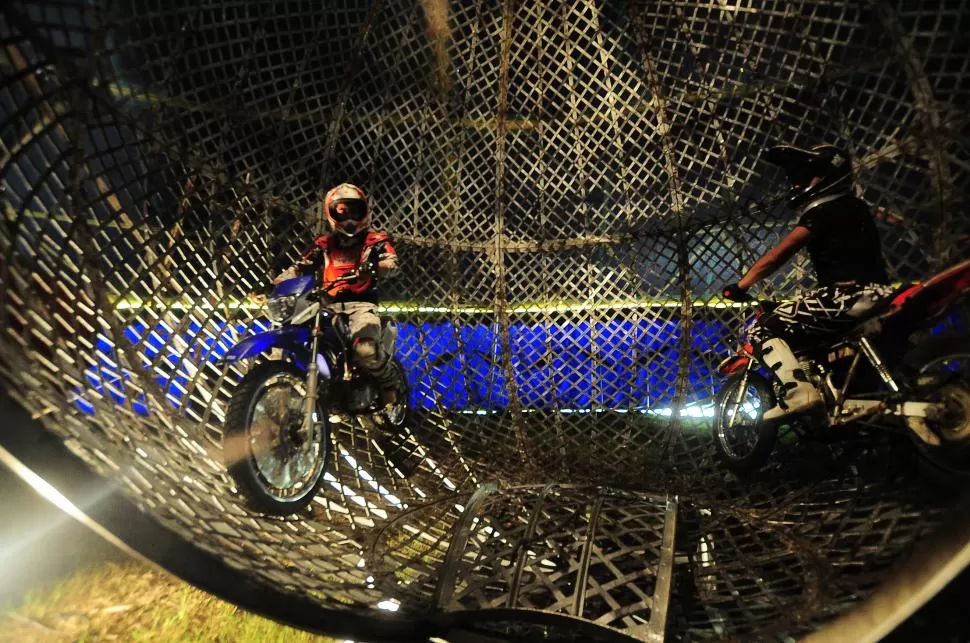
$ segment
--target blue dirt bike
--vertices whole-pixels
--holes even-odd
[[[228,471],[251,508],[274,515],[289,515],[304,509],[313,499],[327,469],[331,455],[330,417],[335,414],[356,415],[368,414],[389,428],[398,428],[406,424],[408,386],[403,366],[394,358],[399,379],[397,405],[388,411],[380,407],[378,382],[352,360],[351,336],[347,316],[326,307],[326,293],[313,275],[289,279],[274,286],[267,300],[267,314],[280,327],[247,337],[231,348],[223,359],[227,363],[256,358],[272,350],[282,354],[278,359],[264,359],[245,374],[230,400],[224,429],[223,446]],[[397,331],[386,319],[382,319],[384,349],[392,355]],[[355,272],[331,283],[330,288],[361,278]]]

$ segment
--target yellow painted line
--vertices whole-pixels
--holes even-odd
[[[585,303],[515,304],[505,310],[511,314],[529,314],[559,312],[578,312],[598,310],[662,308],[681,308],[681,302],[673,300],[655,301],[632,301]],[[235,309],[258,310],[263,308],[263,304],[246,301],[232,300],[215,304],[208,302],[197,303],[180,301],[174,301],[156,305],[136,299],[119,299],[114,304],[115,310],[194,310]],[[378,311],[385,313],[484,314],[496,314],[496,308],[466,306],[448,307],[403,303],[390,303],[378,306]],[[694,308],[744,308],[747,304],[719,300],[691,302]]]

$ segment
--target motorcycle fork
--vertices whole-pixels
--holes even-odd
[[[749,379],[749,374],[752,368],[753,360],[749,360],[739,383],[729,418],[729,422],[728,429],[733,429],[740,408],[743,402]]]
[[[317,364],[321,334],[320,322],[321,314],[318,310],[314,320],[313,332],[306,384],[306,396],[304,402],[305,406],[301,428],[301,433],[309,439],[312,435],[313,423],[313,415],[317,406],[319,371]]]

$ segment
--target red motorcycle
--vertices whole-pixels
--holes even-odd
[[[930,337],[928,331],[954,308],[954,304],[970,289],[970,260],[943,271],[922,284],[901,286],[867,313],[851,331],[833,343],[794,350],[824,400],[823,410],[811,415],[787,418],[775,423],[762,421],[763,412],[775,405],[781,388],[746,340],[737,352],[720,363],[718,370],[729,377],[715,397],[714,442],[721,461],[733,470],[758,468],[766,462],[775,445],[779,427],[792,421],[807,422],[810,427],[841,427],[863,419],[886,419],[878,426],[908,432],[922,456],[944,472],[961,475],[970,474],[970,332],[950,332]],[[768,302],[756,304],[756,313],[746,327],[775,306]]]

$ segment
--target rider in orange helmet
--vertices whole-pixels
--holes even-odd
[[[398,258],[387,234],[370,230],[371,217],[368,196],[358,187],[347,182],[328,190],[324,200],[324,209],[332,232],[316,239],[313,248],[303,255],[302,260],[279,276],[275,282],[317,270],[321,271],[321,283],[335,312],[347,313],[353,341],[354,354],[359,365],[374,376],[380,384],[382,404],[388,409],[395,407],[398,395],[397,384],[399,375],[391,354],[387,353],[383,348],[381,321],[376,312],[378,280],[394,274],[398,269]],[[359,277],[356,281],[333,283],[339,279],[356,272]]]

